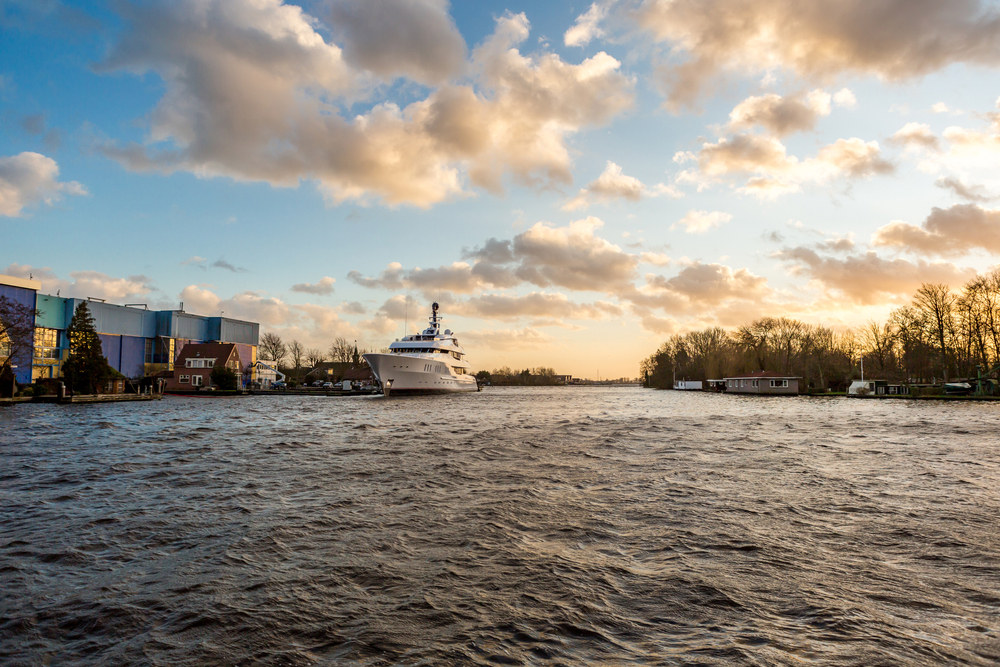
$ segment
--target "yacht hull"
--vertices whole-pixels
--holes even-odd
[[[441,394],[478,391],[478,385],[473,375],[458,375],[451,373],[447,365],[430,359],[396,354],[366,354],[364,356],[386,395],[421,394]]]

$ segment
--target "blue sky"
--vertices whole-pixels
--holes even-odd
[[[886,315],[909,298],[922,281],[955,286],[995,266],[1000,244],[998,156],[1000,152],[1000,22],[994,2],[893,0],[882,3],[779,1],[618,0],[590,4],[331,0],[292,5],[274,0],[204,0],[80,3],[0,2],[0,233],[0,272],[40,278],[46,291],[163,307],[244,317],[309,347],[324,348],[338,335],[379,348],[415,325],[436,299],[478,368],[549,366],[579,376],[635,376],[639,361],[671,333],[783,315],[843,330]]]

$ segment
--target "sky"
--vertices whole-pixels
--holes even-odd
[[[579,377],[636,377],[640,361],[670,335],[717,325],[731,330],[762,316],[785,316],[841,330],[885,317],[926,281],[959,286],[997,265],[1000,235],[1000,9],[995,2],[968,0],[606,0],[593,3],[414,0],[170,0],[114,1],[0,0],[0,273],[41,280],[43,292],[166,308],[259,321],[262,330],[324,350],[338,336],[375,349],[423,325],[435,300],[477,369],[544,367]]]

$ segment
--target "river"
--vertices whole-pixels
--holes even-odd
[[[252,397],[241,399],[171,398],[144,404],[22,405],[0,410],[0,663],[7,665],[828,665],[995,665],[1000,659],[1000,404],[732,396],[619,387],[490,389],[474,394],[421,398]]]

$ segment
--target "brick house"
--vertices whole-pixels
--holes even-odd
[[[164,391],[188,391],[212,387],[210,376],[215,367],[222,365],[230,369],[240,377],[242,368],[239,352],[235,343],[188,343],[181,349],[174,366],[173,377],[168,378]]]

